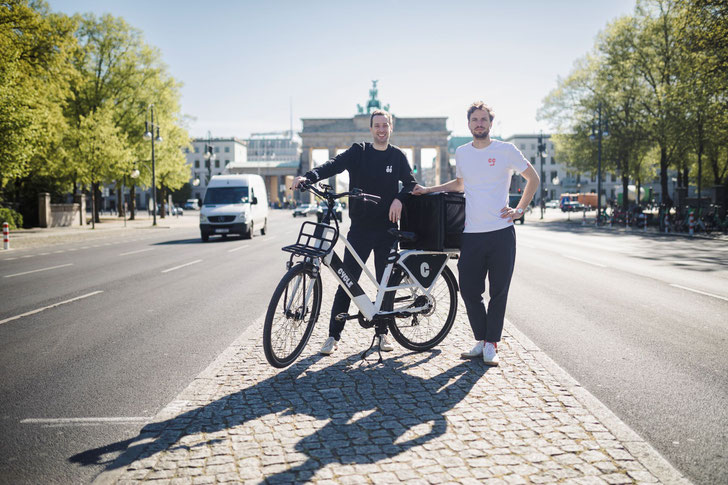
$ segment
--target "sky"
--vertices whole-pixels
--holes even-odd
[[[468,136],[466,109],[474,100],[483,100],[494,108],[496,116],[492,134],[506,138],[514,134],[549,132],[550,125],[537,119],[537,112],[548,93],[556,87],[558,78],[568,76],[575,61],[592,50],[597,36],[612,19],[633,13],[635,0],[574,0],[452,1],[407,0],[369,1],[197,0],[48,0],[52,11],[67,13],[113,14],[143,32],[145,42],[158,49],[172,76],[183,84],[181,91],[182,113],[191,117],[188,129],[193,138],[206,136],[247,138],[251,133],[289,130],[292,115],[294,131],[301,131],[301,118],[349,118],[357,113],[357,104],[366,105],[373,80],[378,80],[379,99],[397,117],[448,117],[447,126],[454,136]]]

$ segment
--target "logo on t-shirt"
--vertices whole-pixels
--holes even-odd
[[[390,165],[386,167],[386,173],[392,173],[393,169],[394,168]]]
[[[496,158],[490,158],[489,157],[488,162],[491,167],[495,166],[496,162]]]

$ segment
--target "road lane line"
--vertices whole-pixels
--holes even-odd
[[[94,292],[83,295],[67,300],[34,310],[2,320],[0,320],[0,325],[20,318],[38,313],[43,311],[49,309],[72,302],[92,296],[102,293],[104,292],[100,290]]]
[[[202,261],[202,259],[201,259],[193,261],[174,267],[162,271],[160,272],[165,273],[173,271],[190,265],[198,263]]]
[[[142,424],[151,422],[151,418],[141,417],[84,417],[80,418],[29,418],[21,420],[19,424],[30,424],[48,426],[79,426],[103,424]]]
[[[147,249],[143,249],[132,251],[119,254],[119,256],[122,256],[134,254],[143,252],[148,251],[154,250],[154,248],[145,248]]]
[[[728,302],[728,298],[710,293],[705,292],[687,287],[676,284],[670,284],[670,286],[682,289],[696,293],[720,299]]]
[[[233,252],[249,247],[249,245],[247,244],[245,244],[232,249],[228,250],[228,252]]]
[[[563,254],[562,255],[563,257],[577,261],[603,268],[606,268],[607,266],[602,264],[582,259]]]
[[[67,264],[61,265],[45,268],[34,270],[24,272],[10,275],[6,275],[3,277],[8,278],[39,272],[55,269],[69,266],[73,265],[73,263],[69,263]]]

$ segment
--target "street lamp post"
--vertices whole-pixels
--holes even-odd
[[[538,137],[538,151],[540,159],[541,170],[540,185],[540,219],[544,218],[545,205],[544,194],[544,161],[546,149],[546,145],[544,142],[543,133],[541,132]]]
[[[600,226],[602,217],[601,208],[601,185],[602,179],[601,175],[602,155],[602,140],[603,136],[609,136],[608,129],[608,122],[606,118],[602,119],[602,105],[599,101],[597,111],[597,124],[592,126],[592,134],[590,137],[593,141],[596,137],[598,144],[597,193],[597,217],[596,224]]]
[[[212,145],[212,139],[210,131],[208,131],[208,141],[205,147],[205,151],[204,155],[207,172],[206,181],[206,186],[208,185],[211,177],[212,167],[212,163],[216,158],[216,154],[214,153],[214,149]]]
[[[154,105],[151,104],[148,111],[151,113],[151,122],[145,119],[145,127],[144,140],[151,140],[152,179],[153,217],[153,225],[157,226],[156,215],[157,206],[156,187],[155,153],[155,142],[162,142],[162,139],[160,135],[160,127],[154,123]],[[156,127],[157,135],[155,138],[153,132]]]

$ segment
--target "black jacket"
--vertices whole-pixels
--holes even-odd
[[[366,203],[358,199],[349,199],[349,212],[353,226],[375,229],[385,229],[397,226],[389,220],[389,208],[392,202],[396,198],[404,202],[416,184],[413,173],[404,153],[396,146],[390,145],[383,151],[375,149],[371,143],[355,143],[348,149],[322,165],[306,173],[305,177],[312,182],[316,182],[347,170],[350,177],[350,188],[359,188],[364,192],[382,197],[379,204]],[[399,182],[404,186],[399,191]]]

